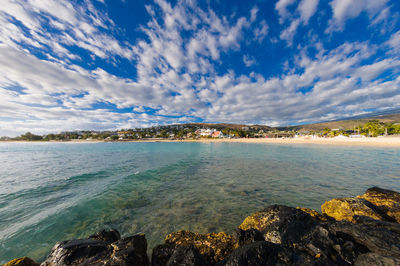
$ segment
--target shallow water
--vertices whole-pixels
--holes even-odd
[[[358,195],[373,185],[400,191],[400,149],[312,145],[293,145],[224,143],[0,143],[0,263],[25,255],[39,261],[43,260],[55,243],[62,240],[84,237],[104,228],[117,228],[124,236],[145,232],[150,247],[162,242],[165,235],[176,230],[185,229],[202,233],[223,231],[232,232],[246,216],[273,203],[314,208],[318,210],[324,201],[336,197]]]

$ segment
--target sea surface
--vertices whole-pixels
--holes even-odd
[[[150,249],[162,242],[165,235],[174,231],[184,229],[202,233],[224,231],[230,233],[241,223],[246,216],[271,204],[280,204],[309,207],[318,210],[323,202],[335,197],[352,196],[363,193],[368,187],[379,186],[400,191],[400,148],[353,147],[314,145],[290,145],[242,143],[0,143],[0,264],[20,256],[28,256],[38,261],[43,261],[57,241],[85,237],[102,229],[115,228],[125,236],[145,232]]]

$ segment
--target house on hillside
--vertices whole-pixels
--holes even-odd
[[[202,137],[207,137],[212,135],[212,133],[216,130],[212,129],[199,129],[201,130],[197,130],[196,133],[197,134],[201,136]]]
[[[211,137],[216,138],[222,138],[223,137],[223,133],[220,131],[214,131],[213,133],[212,131]]]
[[[127,131],[119,131],[117,132],[119,139],[119,140],[123,140],[123,139],[132,137],[133,136],[131,132]]]

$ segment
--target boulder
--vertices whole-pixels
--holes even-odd
[[[381,220],[388,220],[388,217],[380,210],[377,207],[366,200],[361,198],[338,198],[325,202],[321,207],[322,213],[337,220],[346,220],[351,222],[355,222],[353,218],[355,215],[362,216],[366,216],[374,219]]]
[[[10,261],[3,265],[4,266],[38,266],[40,265],[28,257],[24,257],[20,258],[14,259]]]
[[[271,265],[286,265],[290,264],[291,260],[291,255],[287,256],[283,251],[282,247],[279,245],[264,241],[259,241],[243,246],[233,251],[228,257],[216,265],[220,266],[246,266],[250,265],[254,266]]]
[[[182,230],[177,232],[172,233],[166,236],[165,241],[166,244],[174,244],[180,246],[194,246],[200,253],[202,255],[211,263],[215,263],[222,260],[224,258],[236,247],[236,243],[232,235],[229,235],[223,232],[218,233],[200,234]]]
[[[169,244],[165,244],[157,245],[157,246],[153,248],[152,254],[151,265],[154,266],[163,266],[167,264],[174,251],[175,251],[177,247],[178,246],[172,243],[167,243]]]
[[[140,265],[149,265],[148,257],[146,252],[147,248],[147,243],[144,235],[136,235],[128,238],[120,239],[119,233],[115,230],[109,231],[102,231],[86,239],[70,240],[61,242],[56,244],[47,258],[41,265],[43,266],[68,265]]]
[[[327,222],[327,217],[326,217],[322,215],[316,211],[312,209],[303,207],[296,207],[296,209],[298,209],[309,214],[312,217],[319,221],[325,222],[326,220]]]
[[[244,219],[246,220],[239,227],[243,229],[250,228],[256,228],[260,230],[266,240],[275,244],[280,244],[280,246],[286,250],[285,254],[291,250],[294,257],[289,261],[296,261],[301,264],[310,262],[328,264],[342,264],[344,265],[353,263],[358,256],[363,253],[370,252],[367,248],[351,241],[352,239],[345,234],[339,235],[328,226],[331,221],[323,222],[313,217],[302,210],[290,207],[277,205],[273,205]]]
[[[265,209],[248,216],[242,223],[239,228],[243,230],[255,229],[261,232],[264,236],[265,240],[276,244],[291,243],[296,242],[314,227],[317,222],[307,213],[295,208],[281,205],[271,205]]]
[[[347,239],[358,246],[362,253],[366,253],[371,252],[382,255],[387,256],[391,256],[395,257],[400,258],[400,235],[394,231],[384,227],[384,226],[377,227],[366,224],[356,224],[345,221],[339,221],[329,225],[329,230],[339,237]]]
[[[385,256],[374,253],[367,253],[359,256],[355,262],[355,266],[369,266],[373,265],[376,266],[396,266],[400,265],[400,258],[396,258],[391,256]]]
[[[113,229],[109,230],[103,230],[96,233],[90,236],[89,235],[89,239],[101,240],[107,242],[107,243],[111,243],[117,241],[121,238],[120,234],[117,230]]]
[[[180,265],[191,266],[202,266],[211,265],[200,253],[194,246],[177,246],[177,247],[174,251],[166,264],[168,266],[176,266]]]
[[[368,189],[363,195],[358,196],[358,197],[366,200],[377,206],[384,211],[387,215],[391,217],[398,223],[400,223],[400,193],[390,190],[384,189],[377,187],[373,187]]]
[[[259,241],[263,241],[265,240],[263,234],[259,231],[253,228],[251,228],[247,230],[243,230],[239,228],[237,228],[234,233],[234,239],[237,244],[236,248],[237,247],[242,246],[248,244]]]

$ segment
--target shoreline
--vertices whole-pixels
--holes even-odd
[[[306,208],[274,204],[247,216],[235,229],[232,235],[221,231],[202,234],[193,231],[181,230],[168,233],[164,238],[164,242],[152,247],[152,254],[147,254],[148,245],[145,235],[140,233],[123,238],[117,230],[113,229],[102,230],[86,238],[61,241],[55,244],[46,258],[40,264],[27,256],[14,259],[3,265],[8,266],[23,265],[32,266],[93,265],[134,265],[145,266],[184,265],[222,266],[235,265],[394,265],[400,264],[400,250],[398,246],[400,235],[398,228],[400,221],[400,193],[395,191],[371,186],[364,194],[353,197],[334,198],[321,205],[321,212]]]
[[[142,139],[136,140],[114,141],[92,140],[80,140],[58,141],[0,141],[0,143],[109,143],[123,143],[146,142],[187,142],[210,143],[244,143],[267,144],[280,144],[291,145],[295,144],[316,145],[343,146],[357,146],[380,147],[400,148],[400,137],[385,137],[363,138],[309,138],[305,137],[293,138],[246,138],[224,139],[211,139],[207,138],[197,139],[186,139],[182,140],[166,139]]]

